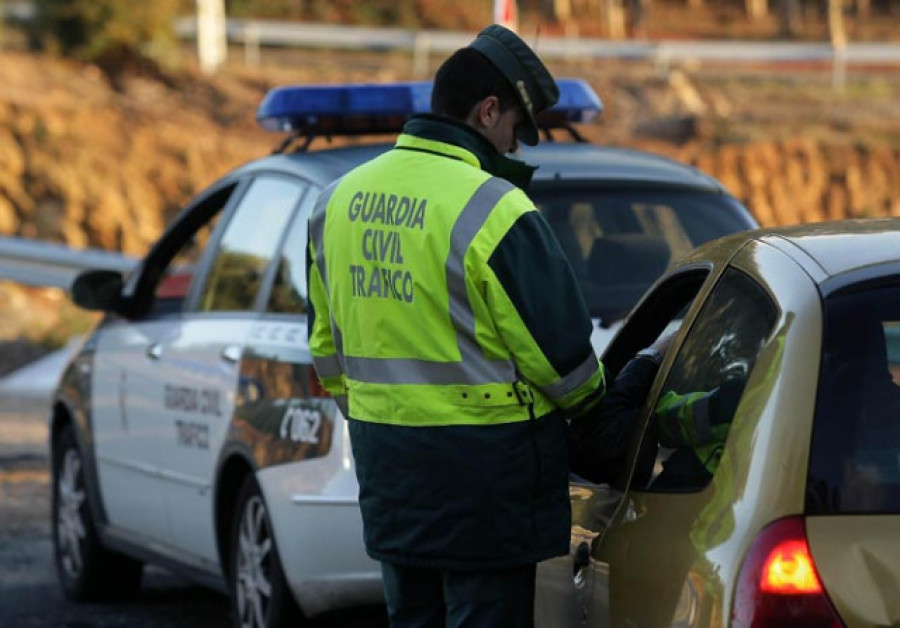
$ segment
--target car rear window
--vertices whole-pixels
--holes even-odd
[[[837,514],[900,513],[900,277],[837,294],[825,300],[822,359],[813,435],[807,495],[807,511],[811,514]]]
[[[650,285],[674,262],[704,242],[748,228],[746,212],[729,195],[682,188],[626,187],[541,188],[536,184],[530,193],[552,228],[580,283],[592,316],[611,322],[626,315]]]

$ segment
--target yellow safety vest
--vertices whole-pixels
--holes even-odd
[[[530,333],[487,262],[498,243],[522,214],[537,210],[521,189],[482,170],[474,153],[455,145],[406,134],[400,136],[394,149],[357,168],[323,192],[310,219],[309,297],[316,315],[311,325],[310,350],[322,385],[335,396],[347,395],[350,416],[357,420],[413,426],[500,424],[540,417],[557,408],[574,408],[603,384],[603,367],[593,354],[571,373],[557,373]]]

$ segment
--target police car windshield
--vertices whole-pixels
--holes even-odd
[[[654,281],[674,262],[704,242],[747,228],[745,214],[728,195],[681,188],[599,187],[568,188],[540,187],[536,182],[529,193],[549,223],[580,283],[591,315],[607,325],[625,316]]]

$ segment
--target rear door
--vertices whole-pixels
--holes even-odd
[[[261,175],[251,180],[216,242],[204,260],[203,281],[191,287],[190,306],[174,328],[162,331],[154,346],[154,364],[145,374],[148,394],[143,410],[158,415],[168,436],[162,440],[160,453],[164,470],[163,495],[169,522],[168,544],[184,557],[189,556],[208,566],[218,565],[213,512],[213,487],[215,468],[241,389],[241,365],[247,340],[263,305],[263,287],[276,266],[272,263],[291,217],[307,186],[298,180],[279,175]]]
[[[883,626],[900,624],[900,603],[897,596],[900,574],[900,394],[900,276],[885,275],[847,285],[828,294],[824,301],[823,356],[813,434],[807,490],[807,537],[822,584],[845,623],[851,626]]]
[[[130,318],[116,317],[105,323],[99,338],[92,380],[92,424],[96,439],[99,479],[108,521],[116,532],[126,534],[138,543],[163,543],[170,536],[163,494],[167,465],[164,453],[173,435],[174,426],[167,421],[165,407],[186,403],[175,389],[166,397],[165,385],[176,382],[159,374],[158,350],[179,341],[181,334],[181,318],[186,296],[202,256],[220,218],[234,200],[237,185],[231,184],[212,192],[176,219],[170,229],[144,261],[141,271],[129,279],[128,293],[140,296]]]

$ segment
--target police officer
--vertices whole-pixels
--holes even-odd
[[[532,626],[536,562],[568,552],[570,519],[567,489],[566,421],[597,405],[604,392],[604,371],[590,344],[592,324],[574,276],[548,226],[524,192],[534,168],[505,156],[523,142],[533,146],[539,140],[535,116],[558,101],[558,86],[541,61],[515,33],[493,24],[444,62],[435,76],[430,114],[411,118],[391,151],[355,169],[323,192],[310,220],[309,273],[310,297],[310,347],[321,382],[335,397],[347,417],[359,483],[365,542],[369,555],[381,562],[388,613],[393,626]]]

